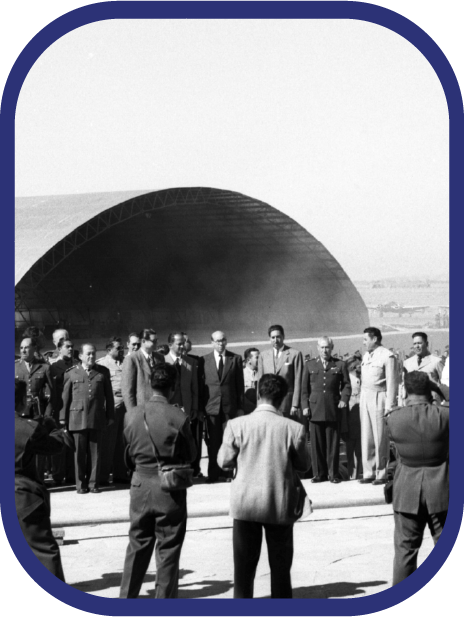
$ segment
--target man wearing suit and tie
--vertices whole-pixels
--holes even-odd
[[[268,330],[268,334],[272,345],[272,349],[261,352],[258,362],[258,381],[265,374],[274,374],[282,376],[288,384],[288,392],[279,408],[284,417],[296,420],[300,419],[299,416],[301,389],[301,383],[304,363],[302,353],[284,344],[284,338],[285,336],[283,327],[279,325],[272,325]]]
[[[202,423],[203,415],[199,408],[199,395],[198,362],[193,358],[184,353],[185,349],[185,335],[181,332],[175,332],[168,335],[169,352],[165,357],[165,362],[174,365],[177,371],[178,376],[174,393],[170,400],[170,405],[178,405],[190,419],[190,426],[195,442],[197,453],[195,460],[192,464],[194,471],[194,476],[200,476],[201,444]]]
[[[122,368],[121,390],[123,398],[127,411],[148,401],[152,396],[151,378],[154,367],[159,363],[165,363],[165,357],[154,350],[157,343],[157,335],[155,331],[151,329],[143,329],[140,334],[141,346],[139,350],[133,352],[125,358]]]
[[[226,350],[227,342],[225,334],[221,331],[216,331],[211,336],[213,351],[203,357],[204,377],[204,399],[208,437],[208,483],[217,482],[221,474],[221,470],[217,463],[217,454],[222,443],[223,433],[228,420],[243,414],[243,403],[244,389],[242,357]]]

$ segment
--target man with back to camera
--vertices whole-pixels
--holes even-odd
[[[141,346],[139,350],[130,353],[125,359],[122,370],[122,379],[121,386],[123,399],[127,410],[131,409],[149,400],[152,396],[151,377],[154,368],[157,364],[165,362],[165,357],[155,351],[157,342],[157,333],[152,329],[145,328],[140,334]]]
[[[403,366],[408,373],[414,371],[425,372],[433,382],[440,386],[444,365],[442,358],[431,354],[428,348],[428,337],[426,333],[422,332],[416,332],[412,335],[414,355],[404,361]],[[438,395],[433,393],[434,399],[439,401]]]
[[[222,473],[217,463],[217,454],[221,445],[224,430],[229,420],[239,415],[243,415],[243,399],[244,395],[243,374],[243,367],[241,357],[226,350],[227,339],[223,331],[214,331],[211,336],[213,351],[203,357],[204,379],[204,392],[203,399],[205,407],[207,429],[208,433],[208,477],[207,482],[212,483],[218,481]]]
[[[370,483],[376,485],[385,484],[389,454],[389,441],[385,423],[385,414],[391,410],[396,404],[398,388],[398,380],[395,355],[381,344],[382,338],[380,330],[374,327],[369,327],[364,330],[364,338],[363,343],[366,349],[361,366],[361,393],[360,406],[363,477],[359,482],[363,484]]]
[[[300,419],[299,415],[301,391],[301,383],[303,372],[303,358],[301,352],[287,346],[284,342],[285,336],[283,327],[279,325],[273,325],[268,328],[268,333],[273,348],[260,353],[258,364],[258,380],[265,374],[274,374],[282,376],[286,380],[288,387],[288,392],[281,405],[280,410],[286,418],[290,417],[296,420]]]
[[[60,421],[72,433],[76,447],[75,458],[76,488],[78,494],[99,493],[101,445],[103,433],[106,427],[114,421],[114,400],[108,368],[96,364],[96,347],[92,344],[86,343],[81,345],[79,357],[82,364],[70,368],[65,374],[63,397],[63,406],[60,412]]]
[[[449,500],[449,404],[438,405],[432,400],[431,381],[425,372],[413,371],[404,376],[404,385],[406,393],[405,406],[393,409],[386,419],[391,439],[395,444],[398,455],[398,461],[393,483],[393,504],[395,528],[394,539],[395,554],[393,572],[393,585],[399,583],[416,570],[418,552],[422,542],[425,525],[429,527],[435,545],[438,540],[446,520]]]
[[[133,332],[128,335],[128,339],[126,345],[128,351],[127,352],[126,357],[139,350],[140,348],[140,339],[138,334],[134,332]]]
[[[346,362],[332,358],[333,344],[332,339],[325,336],[318,339],[318,347],[319,357],[305,362],[302,383],[302,393],[301,404],[304,416],[310,416],[311,456],[314,475],[311,481],[315,483],[329,480],[333,483],[340,483],[339,462],[341,416],[342,410],[346,409],[351,393],[351,384],[347,369]]]
[[[51,417],[41,417],[34,420],[30,417],[31,410],[27,398],[27,386],[25,382],[15,378],[15,505],[20,527],[26,540],[37,559],[56,577],[64,582],[64,576],[59,548],[52,532],[50,518],[50,497],[44,484],[39,478],[36,466],[37,456],[58,455],[64,445],[72,449],[74,445],[70,436],[63,430],[59,430]]]
[[[237,469],[237,474],[231,487],[230,515],[233,519],[234,598],[252,598],[256,571],[261,551],[263,527],[265,532],[271,573],[271,598],[293,598],[290,572],[293,558],[293,525],[297,518],[294,511],[293,490],[296,472],[304,472],[309,466],[307,454],[305,429],[303,425],[285,418],[279,410],[288,390],[286,380],[279,375],[267,374],[260,379],[258,388],[259,392],[258,407],[250,414],[231,420],[225,430],[223,443],[218,454],[218,464],[225,469]]]
[[[257,403],[258,365],[259,355],[260,353],[258,349],[253,347],[245,350],[244,357],[245,366],[243,370],[244,380],[244,410],[246,414],[251,413],[256,407]]]
[[[128,484],[127,472],[124,461],[124,443],[123,438],[124,418],[126,410],[122,395],[122,366],[124,359],[124,348],[120,337],[113,337],[106,345],[107,355],[98,360],[97,364],[108,368],[114,399],[114,422],[108,426],[104,432],[102,440],[100,475],[100,486],[109,486],[109,478],[111,471],[113,474],[113,483]]]
[[[186,489],[170,492],[161,488],[161,477],[158,470],[159,466],[192,462],[196,456],[195,445],[191,434],[189,418],[177,407],[168,403],[175,388],[177,372],[171,364],[161,363],[154,368],[151,380],[152,396],[149,401],[129,411],[126,418],[125,437],[129,447],[129,454],[136,467],[131,481],[129,545],[126,554],[119,598],[137,598],[154,550],[156,563],[155,598],[178,598],[179,561],[186,531],[187,511],[187,493]]]
[[[201,447],[201,433],[199,430],[199,422],[203,420],[203,415],[199,407],[199,392],[200,386],[198,374],[198,362],[192,357],[184,353],[185,349],[185,337],[183,332],[175,332],[169,334],[168,338],[169,352],[165,357],[166,363],[173,365],[176,369],[178,376],[174,393],[170,401],[171,404],[180,406],[189,418],[191,425],[191,430],[194,437],[197,453],[196,459],[193,463],[194,476],[198,478],[201,474],[200,469]]]

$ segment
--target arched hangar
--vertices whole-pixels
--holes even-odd
[[[239,193],[211,188],[180,188],[153,192],[144,191],[19,198],[16,202],[16,327],[21,330],[29,322],[51,331],[58,324],[68,327],[75,339],[98,339],[113,335],[124,336],[143,327],[155,327],[162,341],[169,331],[179,328],[188,332],[197,343],[206,342],[212,330],[223,329],[233,341],[262,340],[270,323],[283,323],[288,337],[360,333],[368,324],[368,314],[364,302],[341,266],[320,242],[291,218],[267,204]]]

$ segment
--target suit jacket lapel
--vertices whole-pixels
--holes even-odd
[[[232,362],[232,357],[226,351],[224,355],[224,365],[223,370],[222,377],[220,381],[223,382],[227,373],[231,366]]]
[[[151,369],[147,359],[146,358],[144,354],[140,349],[139,352],[139,357],[140,363],[143,369],[146,372],[151,375]]]

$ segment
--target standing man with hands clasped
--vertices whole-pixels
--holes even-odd
[[[302,384],[302,392],[301,405],[303,409],[303,415],[310,417],[311,454],[314,476],[311,481],[315,483],[329,480],[333,483],[340,483],[339,469],[340,430],[342,410],[346,409],[351,393],[351,384],[345,361],[332,358],[333,342],[330,337],[321,337],[318,341],[318,347],[319,357],[305,362]]]
[[[265,374],[273,374],[282,376],[286,381],[288,388],[288,392],[280,405],[279,409],[287,419],[290,417],[295,420],[299,419],[300,400],[301,390],[301,383],[303,371],[303,358],[301,352],[289,347],[284,343],[285,337],[284,328],[280,325],[273,325],[268,328],[268,333],[272,345],[272,349],[261,352],[258,362],[258,380]]]
[[[108,368],[96,364],[96,350],[94,345],[87,343],[81,346],[79,357],[82,364],[70,368],[65,374],[65,379],[63,395],[63,406],[60,413],[60,420],[73,435],[76,448],[75,456],[76,486],[77,494],[94,493],[99,493],[101,444],[102,436],[106,427],[113,423],[114,413],[114,400]]]

